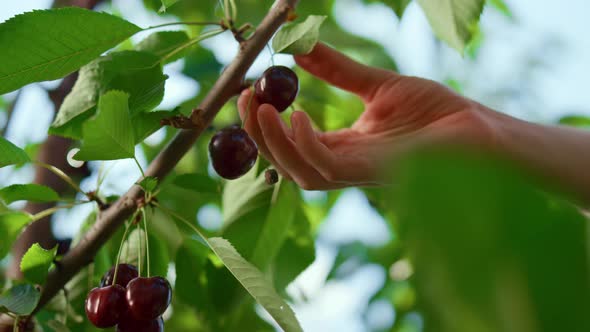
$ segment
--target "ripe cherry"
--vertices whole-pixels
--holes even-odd
[[[227,179],[235,179],[245,174],[252,168],[256,161],[258,154],[258,149],[255,143],[244,130],[237,126],[231,126],[221,130],[213,136],[209,144],[209,151],[213,167],[220,176]]]
[[[120,316],[125,310],[125,289],[117,284],[115,285],[92,289],[86,298],[85,307],[86,314],[89,320],[97,327],[102,328],[106,328],[114,326],[118,324]]]
[[[144,321],[139,321],[131,319],[123,319],[121,323],[117,327],[117,332],[164,332],[164,326],[163,319],[160,317],[154,320]]]
[[[267,69],[255,83],[255,94],[258,100],[261,104],[265,104],[265,103],[273,105],[280,113],[292,104],[296,97],[299,89],[298,77],[290,68],[283,66],[272,66]]]
[[[115,282],[123,287],[127,287],[128,283],[132,280],[138,277],[138,272],[137,268],[133,265],[129,264],[118,264],[117,280]],[[100,285],[102,287],[107,286],[112,284],[115,272],[115,265],[109,271],[105,273],[101,280]]]
[[[132,280],[127,286],[127,290],[125,296],[130,315],[136,320],[146,321],[153,320],[162,315],[171,302],[171,287],[167,280],[161,277],[153,277],[147,278],[139,277]]]

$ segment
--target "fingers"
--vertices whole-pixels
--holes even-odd
[[[269,151],[266,145],[257,119],[257,115],[259,104],[250,89],[245,89],[241,94],[238,100],[238,108],[240,117],[242,121],[246,120],[244,124],[244,128],[249,135],[257,144],[259,152],[270,162],[274,165],[277,171],[284,177],[290,180],[291,179],[288,173],[278,165]],[[245,119],[246,115],[248,119]]]
[[[318,43],[310,54],[295,56],[296,63],[304,69],[315,76],[333,85],[356,94],[368,103],[371,100],[376,91],[382,84],[386,80],[396,75],[394,72],[363,65],[353,60],[341,53],[329,47],[322,43]]]
[[[294,143],[291,138],[289,138],[276,109],[270,105],[264,104],[258,109],[258,120],[260,127],[269,151],[280,167],[284,169],[296,183],[304,189],[334,189],[344,187],[344,185],[340,184],[331,183],[323,178],[315,169],[305,162],[303,158],[298,153]]]
[[[370,178],[376,174],[376,170],[370,162],[359,156],[352,155],[348,156],[337,155],[322,143],[318,139],[313,129],[309,118],[305,112],[294,112],[291,118],[291,122],[294,130],[295,144],[298,154],[310,165],[321,174],[324,179],[331,182],[358,183],[366,183],[370,182]]]

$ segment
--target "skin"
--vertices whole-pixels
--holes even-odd
[[[590,132],[558,126],[543,126],[516,119],[488,108],[476,102],[461,96],[439,83],[421,78],[404,76],[394,72],[360,64],[322,43],[318,44],[310,54],[295,57],[296,64],[318,78],[360,97],[365,105],[365,111],[350,128],[329,132],[322,132],[315,129],[306,113],[298,111],[292,113],[290,129],[281,119],[273,106],[267,104],[259,105],[254,97],[250,104],[250,111],[246,112],[252,91],[244,90],[237,103],[242,119],[246,118],[244,128],[256,142],[262,155],[272,163],[280,174],[308,190],[326,190],[354,186],[383,184],[382,169],[389,166],[405,152],[425,144],[452,144],[469,145],[506,156],[542,176],[556,181],[570,189],[586,204],[590,204]]]

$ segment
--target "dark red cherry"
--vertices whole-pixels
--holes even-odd
[[[216,133],[212,138],[209,144],[209,152],[213,167],[220,176],[227,179],[235,179],[245,174],[252,168],[256,161],[258,154],[258,149],[255,143],[244,130],[237,126],[232,126],[223,129]]]
[[[272,66],[267,69],[255,83],[255,94],[260,104],[271,104],[280,112],[282,112],[292,104],[296,97],[299,89],[298,77],[290,68],[283,66]]]
[[[160,317],[154,320],[144,321],[139,321],[131,319],[123,319],[121,323],[117,327],[117,332],[164,332],[164,324],[163,319]]]
[[[86,299],[85,306],[86,315],[91,322],[97,327],[102,328],[106,328],[114,326],[118,324],[120,316],[125,310],[125,289],[119,285],[113,285],[99,288],[95,288],[90,291]]]
[[[118,264],[117,280],[115,282],[123,287],[127,287],[128,283],[132,280],[138,277],[138,272],[137,268],[133,265],[129,264]],[[110,270],[105,273],[101,280],[100,285],[102,287],[107,286],[112,284],[115,272],[115,265]]]
[[[170,303],[172,294],[171,287],[167,280],[161,277],[153,277],[147,278],[139,277],[134,279],[127,285],[126,298],[128,309],[133,319],[145,321],[153,320],[162,315]]]

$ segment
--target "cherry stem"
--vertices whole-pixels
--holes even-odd
[[[135,162],[137,166],[141,173],[143,179],[144,177],[145,179],[145,175],[144,171],[137,158],[134,155],[133,159]]]
[[[140,223],[137,224],[138,238],[138,250],[137,254],[138,270],[138,274],[141,278],[142,274],[141,273],[142,271],[142,263],[141,265],[142,257],[142,252],[143,254],[142,248],[142,244],[141,227]]]
[[[149,27],[144,29],[144,31],[159,28],[168,26],[181,25],[188,25],[201,26],[212,25],[216,25],[221,27],[223,25],[219,22],[209,21],[193,21],[191,22],[174,22],[166,23]]]
[[[139,211],[135,211],[135,212],[131,218],[131,222],[126,225],[124,233],[119,247],[115,264],[115,273],[114,273],[112,285],[115,285],[118,273],[118,269],[123,246],[128,233],[133,220],[134,220],[138,212]]]
[[[187,48],[206,39],[213,37],[225,31],[226,29],[221,28],[223,29],[218,29],[207,32],[202,34],[195,38],[188,41],[164,56],[160,59],[158,63],[162,63],[164,62],[169,58],[175,55],[186,48]]]
[[[19,320],[19,316],[17,316],[14,318],[13,331],[14,332],[19,332],[19,326],[18,328]]]
[[[250,91],[252,92],[249,98],[244,119],[242,122],[242,127],[243,125],[244,127],[247,122],[249,116],[251,105],[255,93],[254,91]]]
[[[147,277],[151,277],[150,268],[150,262],[149,258],[150,258],[149,238],[147,224],[147,218],[145,208],[141,209],[143,225],[145,234],[146,248],[146,259],[147,273]]]
[[[58,206],[44,210],[32,216],[32,220],[30,221],[36,221],[49,216],[58,211],[62,209],[66,209],[71,208],[75,206],[83,204],[88,202],[74,202],[76,203],[72,203]]]
[[[40,167],[44,168],[48,170],[60,178],[65,182],[71,186],[74,190],[80,193],[85,195],[90,201],[96,201],[100,208],[105,205],[102,201],[97,195],[93,195],[85,192],[73,181],[73,179],[60,169],[56,167],[42,162],[37,161],[33,163]]]
[[[266,47],[270,54],[270,59],[272,67],[273,66],[275,66],[274,58],[275,54],[274,52],[268,43],[267,42]]]

